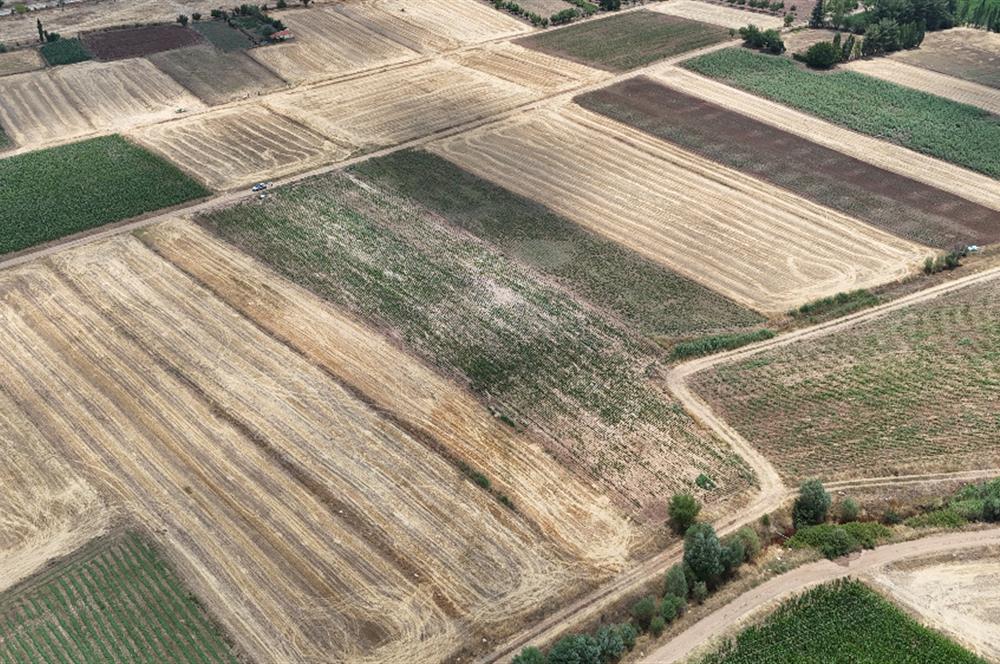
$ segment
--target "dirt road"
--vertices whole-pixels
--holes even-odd
[[[732,632],[735,627],[793,594],[806,588],[846,576],[866,575],[886,565],[914,557],[958,551],[1000,543],[1000,528],[982,531],[962,532],[930,537],[864,551],[860,555],[836,561],[823,560],[803,566],[772,579],[738,597],[728,604],[702,619],[640,661],[646,664],[667,664],[684,661],[698,650],[710,644],[714,640]]]

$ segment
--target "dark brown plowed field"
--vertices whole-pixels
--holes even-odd
[[[670,88],[642,76],[579,97],[575,100],[581,105],[709,158],[785,188],[814,201],[850,215],[904,238],[947,250],[958,244],[986,244],[1000,239],[1000,213],[941,190],[890,172],[737,113]]]
[[[201,43],[203,39],[198,32],[179,25],[155,25],[142,27],[114,29],[88,33],[81,36],[84,44],[97,60],[106,61],[145,56],[151,54]]]

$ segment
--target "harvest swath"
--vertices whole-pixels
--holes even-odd
[[[536,613],[546,599],[565,598],[618,564],[629,537],[623,524],[603,510],[565,514],[558,502],[538,511],[565,522],[557,543],[526,517],[505,506],[433,450],[433,445],[381,415],[324,371],[266,333],[133,238],[119,237],[4,273],[0,285],[0,359],[8,369],[0,377],[0,388],[35,424],[54,453],[65,458],[158,537],[187,584],[254,661],[347,660],[389,662],[435,661],[477,641],[480,634],[500,635]],[[569,549],[584,534],[601,543],[593,560],[582,560]],[[564,477],[567,493],[587,496],[589,490]]]
[[[968,201],[944,191],[895,174],[783,130],[643,77],[638,77],[576,98],[579,104],[757,178],[762,179],[909,240],[949,250],[960,244],[985,244],[1000,239],[1000,212]]]
[[[996,416],[998,358],[996,349],[1000,343],[1000,281],[995,279],[927,303],[913,306],[830,336],[778,348],[693,376],[693,386],[722,416],[765,454],[790,481],[811,477],[877,476],[929,469],[967,469],[1000,466],[1000,421]]]
[[[120,535],[88,546],[71,559],[22,586],[0,595],[0,660],[7,662],[72,662],[76,664],[106,664],[110,662],[127,662],[137,664],[157,664],[167,661],[183,664],[235,664],[238,660],[203,611],[153,549],[137,535]]]
[[[147,60],[138,59],[106,63],[86,63],[0,78],[0,123],[19,147],[37,147],[102,131],[106,132],[174,117],[178,108],[193,110],[205,108],[202,103]]]
[[[866,664],[909,664],[913,662],[936,662],[952,664],[986,664],[982,660],[938,634],[924,627],[858,581],[844,580],[817,587],[785,602],[759,625],[749,628],[716,652],[700,660],[699,664],[825,664],[837,663]]]
[[[768,184],[757,181],[604,117],[570,105],[445,139],[429,148],[478,175],[542,203],[558,213],[751,308],[766,312],[782,312],[819,297],[891,281],[911,273],[929,252]]]
[[[869,134],[954,163],[1000,179],[1000,117],[979,109],[849,71],[842,71],[822,74],[801,69],[789,59],[770,56],[740,48],[733,48],[707,54],[685,62],[684,66],[696,72],[819,116],[859,132]]]
[[[203,223],[291,280],[374,324],[450,374],[461,378],[501,417],[532,432],[551,453],[582,475],[597,482],[622,506],[645,517],[662,515],[667,488],[689,488],[700,473],[709,474],[720,487],[703,498],[714,503],[745,489],[750,478],[741,461],[722,442],[704,434],[688,417],[649,385],[643,371],[656,359],[644,343],[481,242],[444,224],[431,212],[347,173],[324,177],[278,191],[262,204],[242,205],[206,215]]]

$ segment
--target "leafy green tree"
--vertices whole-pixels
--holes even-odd
[[[721,559],[723,567],[723,575],[728,577],[734,573],[744,561],[745,551],[742,541],[735,535],[726,539],[722,546]]]
[[[617,662],[625,651],[626,647],[623,640],[620,628],[616,626],[603,626],[596,633],[595,638],[600,654],[600,661],[603,663]]]
[[[686,605],[686,601],[682,598],[668,593],[662,600],[660,610],[660,615],[666,623],[670,623],[682,614]]]
[[[548,654],[547,659],[548,664],[602,664],[600,649],[595,639],[589,635],[582,634],[568,636],[561,639],[552,647]]]
[[[825,12],[823,0],[818,0],[812,11],[809,22],[809,27],[814,28],[819,28],[823,27],[825,20]]]
[[[681,564],[675,564],[668,571],[665,577],[664,586],[664,595],[672,595],[686,599],[689,593],[689,587],[685,573]]]
[[[626,623],[619,626],[619,632],[623,643],[628,651],[634,648],[638,634],[637,631],[633,625],[629,623]]]
[[[512,664],[546,664],[546,657],[537,647],[531,646],[527,646],[512,660]]]
[[[651,620],[656,613],[656,603],[654,597],[650,595],[641,599],[634,604],[631,610],[632,617],[637,626],[642,630],[647,630]]]
[[[796,529],[808,525],[814,525],[822,523],[826,520],[831,503],[831,498],[820,481],[815,479],[806,481],[801,485],[799,495],[796,499],[793,508],[793,522]]]
[[[690,527],[686,533],[684,545],[684,561],[692,570],[696,579],[713,588],[718,582],[725,570],[722,558],[722,547],[713,527],[708,524],[699,523]]]
[[[815,43],[808,48],[801,59],[810,67],[817,69],[829,69],[835,65],[840,59],[840,50],[831,42],[824,41]]]
[[[690,493],[680,493],[673,496],[669,504],[668,509],[671,527],[679,534],[684,534],[688,529],[696,520],[701,508],[696,499]]]

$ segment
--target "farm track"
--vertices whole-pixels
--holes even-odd
[[[993,114],[1000,115],[1000,90],[907,64],[890,58],[879,58],[870,60],[859,60],[843,65],[846,69],[888,81],[892,83],[949,99],[956,102],[978,107]]]
[[[742,624],[798,592],[809,587],[848,576],[869,576],[881,568],[901,561],[930,555],[964,551],[1000,544],[1000,529],[994,529],[938,535],[862,551],[859,555],[835,561],[823,560],[808,564],[774,578],[746,592],[704,618],[638,661],[644,664],[672,664],[684,661],[714,640],[734,631],[734,627]]]

